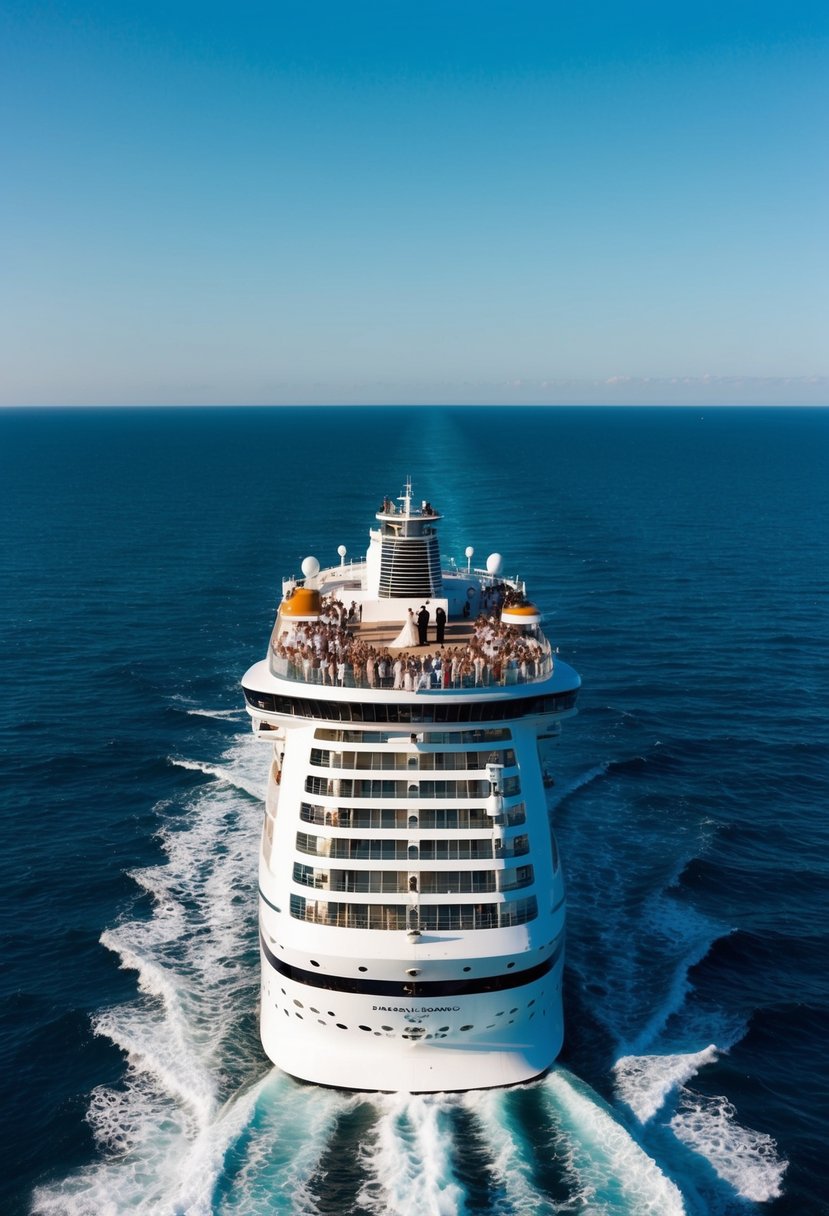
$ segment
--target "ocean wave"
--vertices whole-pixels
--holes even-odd
[[[234,768],[174,756],[168,758],[168,763],[186,770],[199,772],[204,775],[233,786],[257,801],[263,803],[266,793],[266,784],[256,784],[244,775]]]
[[[551,1117],[559,1130],[568,1165],[579,1182],[578,1211],[604,1216],[634,1212],[639,1216],[683,1216],[686,1210],[680,1191],[614,1116],[609,1107],[584,1083],[557,1067],[541,1082]]]
[[[640,1123],[646,1123],[661,1109],[670,1093],[692,1077],[703,1067],[719,1059],[719,1050],[716,1045],[712,1044],[700,1051],[683,1054],[628,1056],[620,1057],[613,1066],[614,1085],[617,1096],[630,1108]]]
[[[578,775],[562,786],[558,787],[555,794],[550,800],[551,808],[557,808],[567,799],[580,790],[605,776],[611,763],[605,762],[593,766],[584,772]]]
[[[670,1121],[671,1130],[683,1144],[706,1159],[719,1177],[731,1185],[743,1199],[765,1203],[782,1195],[782,1181],[788,1164],[778,1153],[776,1143],[771,1136],[743,1126],[738,1122],[736,1108],[724,1096],[708,1097],[686,1091],[682,1095],[679,1108]]]

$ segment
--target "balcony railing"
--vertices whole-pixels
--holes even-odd
[[[290,895],[290,916],[319,925],[356,929],[390,930],[449,931],[500,928],[523,924],[535,919],[539,913],[535,896],[503,903],[469,903],[457,905],[421,905],[418,909],[401,904],[368,904],[312,901],[296,895]]]
[[[376,673],[370,683],[363,667],[355,667],[349,663],[339,664],[333,680],[326,666],[318,666],[308,659],[295,660],[278,654],[276,647],[272,643],[270,653],[270,669],[274,675],[292,681],[324,687],[340,687],[430,694],[463,690],[483,691],[532,683],[547,679],[553,671],[554,656],[551,650],[530,665],[511,658],[501,663],[485,663],[478,670],[456,675],[455,679],[439,677],[433,672],[428,675],[413,675],[409,683],[398,681],[390,674],[383,677]]]

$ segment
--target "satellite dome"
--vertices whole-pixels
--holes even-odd
[[[486,566],[487,572],[491,575],[497,575],[501,573],[503,562],[502,554],[496,553],[492,553],[487,559]]]
[[[301,568],[303,575],[307,578],[312,577],[318,573],[320,569],[320,564],[317,558],[309,555],[302,561]]]

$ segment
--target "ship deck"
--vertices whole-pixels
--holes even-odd
[[[392,642],[399,634],[401,627],[401,621],[382,622],[371,621],[351,623],[347,628],[353,639],[376,649],[390,648]],[[467,646],[475,636],[474,621],[464,620],[446,622],[443,647]],[[431,653],[441,648],[436,639],[436,629],[434,622],[430,622],[427,633],[427,644],[404,647],[406,653],[423,655]]]

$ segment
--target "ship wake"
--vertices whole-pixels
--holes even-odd
[[[684,1155],[705,1158],[732,1193],[759,1199],[777,1194],[783,1169],[770,1142],[740,1126],[732,1106],[695,1097],[687,1082],[717,1054],[710,1046],[693,1055],[658,1053],[651,1061],[643,1035],[615,1069],[618,1107],[611,1106],[571,1072],[556,1067],[543,1081],[511,1090],[449,1095],[349,1095],[302,1084],[269,1067],[259,1046],[257,1029],[258,969],[255,873],[261,814],[250,797],[262,784],[263,752],[254,739],[244,734],[213,764],[181,759],[181,769],[196,769],[208,779],[195,789],[183,775],[180,805],[165,808],[160,838],[164,862],[132,872],[138,891],[133,916],[104,933],[101,942],[138,979],[135,1000],[97,1013],[93,1028],[120,1048],[125,1062],[122,1083],[94,1090],[87,1115],[97,1146],[96,1161],[70,1176],[37,1189],[32,1210],[44,1216],[119,1216],[128,1211],[147,1216],[261,1216],[263,1212],[310,1216],[518,1216],[589,1212],[598,1216],[698,1213],[711,1196],[689,1204]]]

